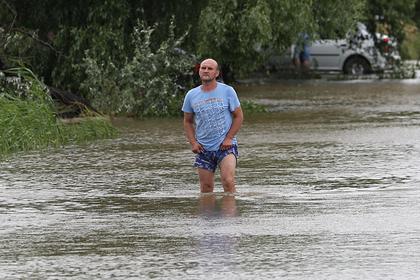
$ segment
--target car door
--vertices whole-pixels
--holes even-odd
[[[312,43],[310,47],[311,64],[311,68],[315,70],[341,70],[342,57],[344,52],[344,50],[347,46],[346,40],[317,40]]]

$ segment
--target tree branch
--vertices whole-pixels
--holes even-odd
[[[49,48],[55,52],[55,53],[59,54],[60,52],[56,49],[49,43],[40,39],[32,33],[23,29],[19,28],[14,28],[10,31],[14,31],[19,32],[30,37],[37,42]]]

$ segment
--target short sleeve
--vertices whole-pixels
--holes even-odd
[[[236,91],[231,87],[229,89],[229,110],[232,112],[236,110],[240,105],[240,102],[237,95]]]
[[[186,113],[193,113],[193,111],[190,100],[190,94],[186,93],[188,94],[185,96],[182,108],[182,111]]]

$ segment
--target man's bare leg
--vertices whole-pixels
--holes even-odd
[[[231,154],[230,154],[223,158],[223,159],[220,164],[220,172],[222,184],[225,192],[234,193],[236,192],[235,181],[235,175],[236,163],[237,163],[235,155]]]
[[[202,193],[206,193],[213,192],[214,188],[214,173],[205,169],[199,168],[198,167],[198,172],[200,183],[200,188]]]

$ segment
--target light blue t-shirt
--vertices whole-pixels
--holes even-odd
[[[217,151],[225,138],[232,124],[232,117],[231,113],[237,109],[240,105],[239,100],[235,91],[232,87],[218,82],[216,87],[213,91],[207,92],[202,91],[200,86],[192,89],[187,93],[183,104],[182,111],[188,113],[193,113],[195,120],[195,131],[197,141],[203,146],[205,150],[212,151]],[[236,135],[233,140],[233,144],[237,144]]]

